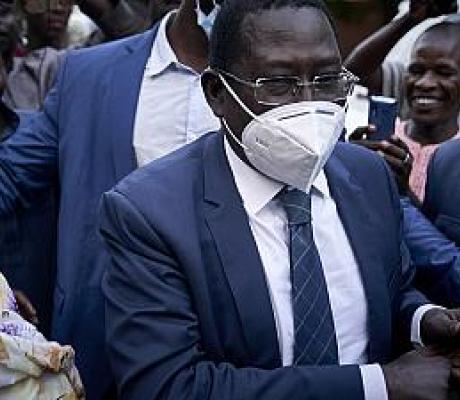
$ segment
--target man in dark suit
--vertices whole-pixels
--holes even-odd
[[[455,140],[444,144],[436,151],[430,163],[428,170],[426,193],[423,209],[430,220],[450,239],[460,246],[460,144],[460,140]]]
[[[425,345],[457,337],[457,312],[430,308],[423,297],[409,287],[410,272],[401,242],[399,199],[390,173],[381,159],[367,150],[347,144],[338,144],[323,171],[322,167],[340,132],[342,111],[335,101],[341,101],[351,85],[351,75],[341,71],[340,54],[328,12],[320,0],[295,1],[225,1],[215,23],[211,44],[211,70],[202,77],[208,102],[226,127],[220,132],[214,132],[128,176],[103,198],[101,228],[112,261],[102,285],[106,298],[106,324],[108,351],[122,399],[302,400],[309,399],[429,399],[446,397],[449,366],[444,357],[425,357],[413,351],[392,362],[397,341],[419,340],[420,331]]]
[[[57,270],[51,338],[63,344],[71,344],[76,352],[76,360],[89,400],[104,398],[108,390],[111,376],[104,349],[104,304],[100,284],[107,261],[97,234],[96,214],[101,195],[149,157],[139,156],[136,145],[150,151],[158,150],[149,145],[150,135],[158,141],[185,143],[185,128],[173,121],[172,112],[154,111],[163,105],[161,99],[170,101],[171,95],[165,90],[164,77],[172,81],[179,75],[187,85],[187,79],[200,81],[199,74],[207,64],[207,39],[202,29],[198,26],[194,0],[184,0],[180,10],[146,33],[93,48],[69,52],[62,64],[54,87],[47,98],[43,110],[0,145],[0,218],[15,213],[18,208],[31,206],[37,197],[54,185],[59,193],[58,241]],[[144,75],[148,61],[158,61],[158,57],[151,54],[160,47],[167,50],[171,62],[153,77]],[[190,121],[191,112],[186,107],[190,93],[195,94],[188,86],[177,95],[182,97],[183,105],[175,104],[176,113],[183,114],[185,122]],[[151,104],[146,102],[160,92],[154,87],[152,97],[151,83],[164,89]],[[176,132],[165,131],[164,126],[178,127]],[[200,111],[199,103],[195,100],[191,106]],[[153,122],[149,119],[152,109],[154,114]],[[135,136],[138,126],[142,134]],[[157,37],[157,32],[161,34],[161,44]],[[137,108],[142,103],[141,115]]]

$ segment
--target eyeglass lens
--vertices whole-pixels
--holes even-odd
[[[345,98],[352,89],[353,83],[343,77],[330,77],[320,80],[314,82],[302,83],[299,79],[293,78],[265,79],[258,82],[255,89],[255,96],[257,101],[263,104],[284,104],[302,99],[318,101],[334,101]]]

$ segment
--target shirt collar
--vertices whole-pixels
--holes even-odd
[[[238,157],[229,144],[226,138],[224,138],[224,145],[227,158],[238,190],[243,200],[244,206],[249,213],[256,214],[264,208],[276,195],[285,185],[262,174],[249,166]],[[321,196],[330,197],[330,194],[327,179],[322,169],[313,183],[313,189],[317,191]]]
[[[313,189],[314,189],[319,192],[320,195],[327,198],[330,198],[330,192],[326,175],[324,171],[324,169],[322,169],[316,178],[313,183]]]
[[[151,53],[146,65],[146,75],[152,77],[161,73],[170,65],[178,62],[177,58],[171,46],[167,37],[166,30],[170,17],[177,11],[173,10],[163,17],[159,27],[153,44]]]

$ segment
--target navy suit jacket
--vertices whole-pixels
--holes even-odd
[[[250,229],[249,222],[225,155],[221,133],[212,133],[132,174],[103,196],[101,230],[113,261],[102,284],[106,298],[106,327],[109,356],[123,399],[204,400],[253,400],[358,399],[363,399],[361,376],[357,366],[300,367],[282,368],[273,313],[262,264]],[[360,267],[369,309],[369,362],[387,362],[393,355],[396,326],[404,326],[406,337],[413,312],[425,300],[411,289],[407,281],[411,274],[402,250],[399,200],[390,174],[382,160],[367,150],[347,144],[338,144],[326,168],[330,189]]]
[[[60,191],[59,205],[57,270],[52,331],[52,338],[72,345],[76,350],[76,361],[84,382],[89,400],[101,398],[110,380],[107,360],[104,353],[104,312],[101,282],[106,260],[96,229],[96,218],[100,196],[137,166],[132,143],[134,121],[140,87],[146,62],[150,54],[156,30],[96,47],[70,52],[62,63],[55,85],[46,99],[43,111],[21,128],[4,143],[0,145],[0,216],[13,212],[18,204],[26,206],[32,204],[36,195],[46,190],[57,180]]]
[[[432,223],[419,209],[414,206],[408,198],[402,197],[401,202],[404,214],[404,239],[409,251],[412,263],[416,270],[415,281],[414,285],[428,297],[433,302],[444,306],[454,308],[460,306],[460,247],[450,240],[438,229]]]
[[[460,246],[460,140],[455,140],[444,143],[440,146],[435,153],[429,165],[425,198],[423,208],[427,216],[446,236]]]

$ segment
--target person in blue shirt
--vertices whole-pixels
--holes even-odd
[[[434,154],[429,166],[428,171],[426,191],[426,197],[423,205],[423,209],[425,213],[436,226],[440,230],[460,247],[460,144],[460,140],[454,140],[440,146]]]
[[[403,225],[405,242],[409,250],[412,263],[416,267],[415,284],[432,302],[449,307],[460,307],[460,245],[449,239],[440,227],[435,226],[432,221],[419,209],[415,207],[408,197],[401,197],[401,203],[404,221]]]
[[[49,334],[51,319],[52,301],[56,260],[56,217],[57,211],[55,199],[55,192],[48,190],[36,196],[33,202],[33,207],[28,208],[18,206],[12,214],[0,218],[0,270],[7,278],[15,289],[18,303],[22,312],[31,322],[39,323],[39,328],[45,335]],[[6,84],[6,77],[11,65],[15,42],[18,38],[11,12],[7,5],[0,4],[0,96],[2,95]],[[31,114],[24,112],[16,113],[8,107],[0,99],[0,142],[6,140],[13,135],[20,125],[25,123],[31,118]]]

